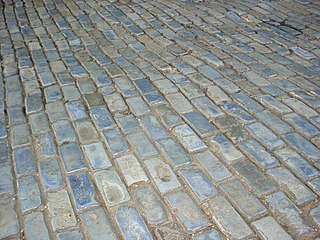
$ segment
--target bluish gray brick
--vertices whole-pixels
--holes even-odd
[[[130,133],[135,131],[139,129],[140,129],[140,127],[135,117],[131,114],[128,115],[120,113],[118,113],[114,115],[115,120],[121,129],[124,134]]]
[[[9,154],[7,142],[6,140],[1,140],[0,143],[0,164],[6,163],[9,162]]]
[[[41,204],[40,191],[38,185],[34,176],[27,176],[18,179],[18,194],[20,201],[20,207],[23,212],[39,207]]]
[[[206,150],[206,151],[199,153],[198,152],[195,156],[197,160],[205,171],[209,174],[212,179],[216,182],[226,179],[232,176],[230,172],[223,164],[210,150]]]
[[[217,153],[221,155],[228,163],[229,164],[231,164],[235,162],[244,158],[244,155],[238,150],[236,148],[230,141],[220,133],[217,133],[211,140],[213,147]]]
[[[73,101],[66,103],[66,107],[72,120],[75,120],[85,118],[87,117],[87,114],[84,105],[79,101]]]
[[[168,215],[166,209],[165,211],[164,205],[152,187],[148,186],[149,187],[144,187],[137,189],[133,192],[133,196],[135,200],[138,204],[138,207],[147,220],[148,224],[158,224],[163,222],[167,220],[168,219]]]
[[[105,130],[102,132],[105,140],[113,155],[115,155],[119,154],[128,150],[128,146],[125,140],[125,139],[118,129],[108,129],[110,130]]]
[[[68,142],[59,146],[60,153],[67,172],[71,172],[78,169],[85,168],[86,166],[82,157],[78,143],[74,142]]]
[[[125,186],[122,182],[119,176],[116,171],[112,170],[101,170],[103,171],[96,172],[94,175],[99,191],[101,192],[106,206],[110,207],[127,201],[131,199],[128,192]]]
[[[53,123],[53,127],[55,131],[56,138],[58,143],[61,144],[65,142],[69,142],[76,141],[75,131],[73,129],[69,121],[67,120],[63,120]]]
[[[207,65],[205,65],[200,67],[199,68],[199,72],[209,79],[212,80],[224,77],[220,74],[220,73],[211,67]]]
[[[46,133],[42,133],[35,137],[35,141],[36,143],[34,148],[39,158],[47,158],[51,157],[56,156],[56,151],[54,141],[51,132],[44,132]]]
[[[153,240],[152,236],[143,219],[135,207],[126,205],[123,205],[117,209],[115,216],[117,224],[119,225],[121,232],[125,240],[133,239],[142,240],[142,239],[147,240]]]
[[[75,77],[88,77],[88,73],[81,65],[78,65],[74,66],[68,66],[69,69],[72,76]]]
[[[191,162],[191,160],[182,147],[172,138],[167,138],[165,139],[161,139],[156,142],[160,145],[160,149],[170,161],[173,165],[175,167],[177,167]]]
[[[84,209],[84,208],[97,205],[95,191],[90,181],[87,173],[85,172],[81,172],[68,176],[68,180],[71,190],[72,195],[72,199],[74,200],[76,208],[79,210]]]
[[[295,113],[291,113],[293,114],[288,114],[284,116],[284,119],[288,122],[293,125],[293,127],[297,129],[301,134],[306,136],[307,138],[311,138],[317,135],[319,135],[320,132],[319,129],[312,124],[306,119],[302,117]]]
[[[216,130],[214,126],[205,118],[198,112],[193,111],[188,113],[183,114],[183,116],[186,120],[195,130],[201,137],[203,137],[211,134]]]
[[[219,228],[222,233],[228,237],[226,238],[235,239],[242,239],[251,235],[253,233],[249,227],[241,217],[226,199],[220,195],[217,195],[204,204],[204,207],[207,213],[212,219]]]
[[[100,108],[95,108],[90,110],[91,115],[95,123],[99,130],[110,128],[114,126],[114,125],[110,112],[104,107],[98,107]]]
[[[50,240],[49,233],[45,223],[43,213],[41,212],[33,212],[27,215],[26,215],[24,219],[25,235],[27,239],[37,239]]]
[[[205,97],[201,97],[194,99],[191,101],[195,106],[206,118],[211,119],[220,116],[224,114],[220,109],[220,108],[215,105],[210,99],[204,96]]]
[[[231,96],[238,101],[246,110],[252,114],[254,114],[256,112],[264,110],[264,109],[261,105],[244,93],[236,93]]]
[[[116,235],[115,231],[108,216],[103,210],[102,208],[96,208],[98,209],[90,210],[81,214],[85,228],[89,238],[95,240],[106,238],[106,237],[111,240],[115,240],[118,239]]]
[[[251,123],[255,121],[255,118],[243,109],[243,108],[236,104],[232,102],[227,104],[224,107],[227,112],[232,116],[239,119],[242,123],[246,124]]]
[[[261,95],[263,96],[259,96],[259,99],[263,105],[264,105],[272,111],[273,111],[279,114],[287,114],[292,112],[292,110],[282,103],[273,97],[269,95]]]
[[[52,73],[47,71],[45,72],[39,72],[39,78],[42,86],[48,86],[56,83],[56,81]]]
[[[226,194],[230,200],[233,204],[238,210],[247,220],[251,221],[263,215],[267,212],[267,210],[257,198],[247,190],[241,182],[235,179],[231,179],[233,180],[223,182],[219,186]]]
[[[178,224],[174,222],[170,222],[170,223],[160,226],[155,229],[155,235],[157,239],[162,240],[170,239],[170,237],[175,237],[180,240],[185,240],[187,239],[185,235],[186,235],[181,229],[178,225]]]
[[[272,156],[269,152],[264,149],[259,143],[254,140],[247,140],[240,143],[241,150],[242,149],[249,157],[251,159],[259,166],[264,169],[273,167],[274,166],[278,165],[278,162],[276,158]]]
[[[208,198],[217,194],[217,190],[207,177],[197,168],[193,166],[188,166],[183,169],[178,171],[180,172],[179,173],[184,179],[201,202],[205,201]]]
[[[193,110],[193,107],[189,101],[182,93],[178,92],[179,93],[175,93],[166,95],[166,98],[174,110],[179,113],[184,113],[189,112]]]
[[[157,89],[155,87],[152,83],[152,82],[146,79],[141,79],[134,81],[134,82],[138,88],[142,93],[143,94],[145,94],[157,91]]]
[[[210,230],[197,235],[193,236],[192,240],[210,240],[208,239],[213,240],[223,240],[223,238],[219,232],[215,229],[212,229]]]
[[[145,114],[150,113],[150,110],[146,103],[145,103],[141,97],[134,97],[126,100],[129,107],[134,115],[139,117]]]
[[[57,236],[56,236],[58,240],[74,240],[72,239],[84,240],[84,237],[80,230],[76,229],[74,230],[68,230],[57,233]]]
[[[196,134],[188,125],[184,124],[176,127],[175,127],[173,131],[174,131],[182,145],[189,151],[187,152],[193,152],[206,148],[206,146],[205,144]]]
[[[86,145],[83,145],[84,152],[91,165],[91,167],[95,170],[111,167],[112,165],[104,147],[102,143],[100,142],[96,143],[94,143]]]
[[[40,179],[44,187],[45,191],[49,191],[55,189],[56,189],[62,186],[63,182],[61,173],[60,168],[56,159],[44,159],[46,160],[41,160],[39,163],[39,167]]]
[[[18,148],[14,149],[13,155],[14,163],[17,175],[17,176],[21,176],[26,174],[35,172],[36,171],[35,166],[34,157],[33,155],[30,147],[21,147],[23,148]]]
[[[288,229],[288,231],[293,238],[298,238],[309,237],[313,234],[313,230],[308,225],[301,215],[301,210],[282,192],[277,192],[267,197],[266,199],[270,209],[277,221]]]
[[[313,191],[319,195],[320,195],[320,177],[318,177],[310,181],[309,182],[310,187],[314,190]]]
[[[291,146],[311,160],[316,161],[320,159],[320,150],[307,140],[297,133],[291,133],[293,134],[288,134],[284,136],[285,139]]]
[[[0,226],[0,239],[4,239],[10,236],[19,232],[19,223],[17,214],[15,211],[15,203],[12,199],[12,196],[8,195],[5,195],[0,197],[0,203],[1,201],[0,208],[0,213],[2,220]]]
[[[0,186],[0,196],[3,194],[14,194],[14,185],[12,173],[12,169],[10,165],[6,164],[0,167],[0,177],[1,181]],[[1,230],[1,226],[0,228]]]
[[[172,193],[167,196],[167,199],[171,208],[175,211],[177,217],[186,228],[188,231],[192,232],[196,231],[201,228],[205,227],[209,225],[209,221],[205,215],[188,195],[188,194],[183,191],[179,191],[179,192]]]
[[[151,137],[152,139],[157,140],[164,138],[166,138],[169,136],[166,130],[156,118],[152,115],[146,115],[142,117],[141,116],[140,121],[142,124],[144,126]]]
[[[145,94],[144,97],[145,100],[149,105],[154,106],[152,105],[157,105],[163,103],[164,103],[165,100],[163,96],[158,92],[153,92],[151,93]]]
[[[267,149],[274,150],[282,147],[285,146],[285,143],[270,130],[261,123],[255,123],[248,125],[247,128],[256,139],[262,143]]]
[[[88,144],[94,142],[96,142],[99,138],[99,137],[90,119],[89,118],[85,118],[83,119],[74,121],[73,123],[75,127],[75,130],[78,136],[80,144]]]
[[[319,227],[320,225],[320,206],[318,206],[314,208],[310,211],[310,216],[315,224]]]
[[[16,125],[11,128],[11,135],[12,143],[13,147],[24,145],[31,143],[31,138],[29,129],[27,124],[19,124],[21,125]]]
[[[31,126],[31,130],[33,134],[39,133],[39,132],[43,131],[47,131],[49,128],[48,121],[46,115],[42,112],[38,113],[37,113],[30,115],[29,116],[29,123]]]
[[[158,154],[158,152],[151,142],[149,140],[146,135],[142,132],[137,132],[139,133],[134,133],[127,137],[129,142],[137,152],[138,154],[141,158],[145,158],[153,156]]]
[[[161,193],[164,193],[177,188],[181,187],[181,185],[176,176],[168,164],[167,164],[160,158],[154,158],[144,161],[144,162],[151,176],[157,187]]]

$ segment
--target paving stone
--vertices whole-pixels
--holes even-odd
[[[145,115],[139,119],[142,124],[147,130],[152,139],[157,140],[162,139],[160,138],[165,138],[169,136],[166,130],[165,129],[158,120],[154,116],[150,115]]]
[[[240,146],[243,151],[249,156],[249,158],[253,160],[256,164],[264,169],[266,168],[270,168],[279,164],[276,158],[274,157],[262,147],[259,143],[254,140],[248,140],[240,143]]]
[[[180,116],[174,112],[171,108],[166,105],[159,105],[157,109],[157,110],[160,114],[161,119],[167,129],[169,129],[173,127],[183,123],[183,122]]]
[[[111,167],[112,165],[104,147],[101,142],[97,142],[99,143],[94,143],[86,145],[83,145],[84,152],[86,157],[89,161],[91,165],[91,167],[95,170]]]
[[[288,195],[297,205],[301,205],[307,203],[316,199],[316,195],[307,187],[299,180],[289,171],[286,168],[280,167],[276,168],[274,168],[267,171],[267,174],[271,176],[276,182],[279,186],[283,188],[284,190]]]
[[[40,192],[38,185],[34,176],[27,176],[18,179],[18,195],[20,199],[20,207],[23,212],[34,209],[40,206],[41,203]]]
[[[176,176],[168,164],[165,163],[162,159],[158,158],[151,158],[153,159],[145,160],[144,162],[152,178],[160,192],[163,193],[181,187],[181,185]]]
[[[39,163],[39,167],[40,179],[44,187],[45,191],[49,191],[55,189],[56,189],[62,186],[62,177],[61,173],[60,168],[56,159],[44,159],[46,160],[41,160]]]
[[[166,95],[166,97],[168,101],[174,110],[178,112],[178,113],[182,113],[189,112],[193,110],[193,108],[192,106],[184,95],[180,93],[172,93],[174,94],[170,94]]]
[[[280,238],[286,240],[292,240],[291,236],[281,227],[273,217],[268,216],[264,218],[263,218],[252,223],[253,226],[259,237],[264,240],[276,240]]]
[[[130,197],[125,186],[120,179],[117,173],[113,170],[101,170],[103,171],[96,172],[94,175],[99,191],[101,192],[105,203],[108,207],[110,207],[123,202],[130,200]]]
[[[51,102],[46,104],[46,108],[49,118],[50,121],[53,122],[67,118],[67,115],[62,102],[60,101],[54,101],[56,102]]]
[[[292,110],[285,105],[281,103],[281,102],[269,95],[261,95],[263,96],[259,96],[259,98],[262,104],[264,105],[272,111],[273,111],[279,114],[284,115],[282,114],[287,114],[292,112]]]
[[[130,206],[126,205],[122,205],[124,206],[119,207],[116,212],[116,219],[117,223],[119,226],[124,239],[141,239],[149,240],[153,239],[151,234],[144,221],[139,213],[135,207]]]
[[[6,163],[9,162],[9,153],[8,149],[9,151],[8,147],[7,142],[8,141],[2,140],[0,142],[0,153],[1,151],[0,160],[0,164]]]
[[[96,240],[105,238],[106,237],[111,240],[116,239],[117,239],[115,231],[113,227],[109,218],[101,208],[97,208],[97,209],[87,211],[87,212],[82,213],[82,217],[84,225],[90,239],[96,239]]]
[[[261,105],[244,93],[236,93],[231,96],[236,99],[249,113],[254,114],[256,112],[264,110],[264,109]]]
[[[35,164],[35,160],[30,147],[21,147],[23,148],[18,148],[14,149],[13,153],[13,157],[15,168],[18,177],[29,173],[33,173],[36,171]]]
[[[97,205],[96,197],[94,189],[90,181],[87,173],[85,172],[81,172],[68,176],[68,180],[71,190],[72,195],[71,196],[75,203],[76,208],[79,210],[84,209],[84,208]]]
[[[221,231],[224,234],[229,238],[236,239],[241,239],[245,237],[249,236],[253,233],[249,227],[231,205],[225,198],[220,195],[217,195],[209,200],[204,207],[206,211]]]
[[[53,124],[53,127],[55,131],[56,138],[58,143],[61,144],[65,142],[69,142],[76,141],[75,131],[73,129],[69,121],[67,120],[60,120],[62,121],[58,121]]]
[[[219,233],[217,230],[213,229],[208,231],[195,236],[191,239],[196,240],[204,240],[208,239],[217,240],[222,240],[223,238]]]
[[[256,194],[256,195],[260,196],[271,192],[276,190],[275,186],[271,181],[267,179],[263,173],[259,171],[257,167],[252,163],[247,160],[243,160],[234,164],[233,167],[245,182],[253,189]]]
[[[139,133],[134,133],[127,137],[129,142],[137,152],[138,154],[141,158],[145,158],[153,156],[158,154],[158,152],[149,140],[146,135],[142,132],[137,132]]]
[[[131,186],[132,184],[137,183],[141,181],[148,181],[148,179],[145,173],[136,157],[132,154],[128,155],[127,155],[117,158],[115,161],[116,163],[119,167],[121,171],[127,185],[127,186]]]
[[[63,232],[59,232],[57,235],[57,239],[60,240],[69,240],[76,239],[83,240],[84,238],[82,233],[78,230],[67,230]]]
[[[201,140],[189,126],[185,124],[175,127],[173,131],[174,131],[182,145],[189,151],[187,152],[192,152],[200,150],[206,148],[206,147],[205,143]]]
[[[200,136],[201,137],[212,134],[216,129],[215,129],[211,123],[207,120],[198,112],[195,112],[194,111],[187,113],[183,114],[183,116],[186,120],[191,126],[191,127],[195,129],[195,130]]]
[[[313,223],[314,221],[319,228],[320,222],[320,216],[319,218],[320,214],[320,208],[319,206],[314,208],[310,211],[310,215],[313,221]]]
[[[237,150],[235,146],[224,137],[221,133],[218,133],[214,135],[215,136],[211,139],[211,143],[212,143],[216,153],[220,154],[229,164],[231,164],[235,162],[244,158],[244,155],[238,150]]]
[[[114,115],[115,120],[121,129],[124,134],[130,133],[135,131],[139,129],[140,129],[140,127],[135,117],[131,114],[128,115],[120,113],[118,113]]]
[[[275,217],[278,222],[287,228],[289,233],[295,238],[299,238],[311,236],[313,232],[312,228],[308,226],[305,220],[301,216],[301,212],[287,196],[282,192],[277,192],[267,197],[267,201],[271,211]]]
[[[72,120],[76,120],[84,118],[88,117],[87,116],[86,111],[82,102],[78,101],[74,101],[66,103],[66,107],[69,113]]]
[[[176,223],[170,223],[168,224],[167,224],[157,228],[155,231],[155,235],[158,240],[172,239],[175,240],[185,240],[187,239],[183,234],[181,230]]]
[[[105,140],[106,140],[107,144],[111,150],[112,154],[115,155],[124,152],[128,150],[128,146],[124,138],[118,129],[108,129],[110,130],[105,130],[102,132]]]
[[[81,154],[79,146],[76,142],[69,142],[62,144],[59,148],[62,160],[63,160],[65,167],[67,172],[72,172],[72,171],[80,169],[86,167],[86,166],[82,157]]]
[[[282,101],[283,102],[292,109],[293,109],[295,113],[299,114],[307,118],[308,119],[314,117],[315,117],[319,114],[316,111],[309,107],[307,105],[300,101],[296,99],[287,97],[281,99]]]
[[[72,208],[68,194],[66,190],[60,190],[60,191],[48,194],[48,209],[50,213],[51,217],[51,222],[54,230],[75,226],[77,222],[75,215]]]
[[[78,135],[80,143],[84,144],[88,144],[96,141],[99,139],[98,135],[93,125],[90,120],[90,119],[87,118],[75,121],[74,122],[75,130]]]
[[[154,190],[149,186],[147,187],[143,187],[135,190],[133,194],[133,197],[138,204],[138,207],[147,220],[148,224],[158,224],[163,222],[167,220],[168,216],[167,211],[166,211],[162,202]]]
[[[254,137],[264,145],[267,149],[274,150],[282,147],[285,145],[284,142],[266,127],[263,124],[259,123],[254,123],[249,125],[248,124],[247,128]]]
[[[209,98],[205,97],[198,97],[200,98],[193,99],[192,102],[195,106],[206,118],[210,119],[215,118],[219,116],[223,115],[223,113]]]
[[[26,238],[31,239],[44,239],[42,240],[50,239],[47,227],[46,227],[43,214],[41,213],[43,212],[33,212],[25,216],[24,222],[25,230],[25,234]]]
[[[106,129],[104,128],[109,128],[114,126],[110,112],[104,107],[98,107],[100,108],[95,108],[90,111],[92,117],[95,123],[99,130]]]
[[[292,124],[298,131],[309,138],[319,135],[319,129],[310,123],[309,121],[295,113],[291,113],[293,114],[288,114],[284,116],[284,119],[288,122]]]
[[[19,232],[19,223],[17,213],[15,212],[14,205],[13,197],[9,195],[5,195],[0,197],[0,203],[1,201],[0,208],[0,214],[2,217],[0,223],[0,237],[3,239]]]
[[[146,114],[150,113],[150,110],[146,103],[145,103],[141,97],[134,97],[126,100],[129,107],[133,114],[138,117],[143,115]]]
[[[19,124],[21,125],[16,125],[12,127],[11,131],[11,135],[12,143],[14,147],[29,144],[27,143],[31,143],[31,139],[29,129],[27,124]]]
[[[56,152],[53,138],[52,134],[49,132],[44,132],[46,133],[41,133],[37,136],[35,138],[35,143],[34,148],[39,158],[47,158],[51,157],[56,156]]]
[[[197,206],[194,202],[188,195],[188,194],[183,191],[178,191],[180,192],[170,193],[167,197],[167,199],[171,207],[176,213],[177,217],[186,228],[188,231],[193,232],[201,228],[206,227],[209,223],[209,222],[205,215]]]
[[[14,185],[13,178],[11,170],[11,166],[10,166],[6,164],[0,167],[0,176],[2,180],[2,181],[0,184],[0,195],[5,194],[14,194]]]
[[[225,105],[224,104],[224,109],[232,116],[238,119],[244,124],[246,124],[251,123],[255,121],[255,118],[243,109],[243,108],[236,104],[232,102],[233,103],[229,103]]]

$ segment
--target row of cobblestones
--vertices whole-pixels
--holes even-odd
[[[319,194],[320,190],[320,123],[319,38],[320,3],[312,0],[287,0],[199,1],[193,0],[160,1],[32,0],[2,0],[0,18],[1,69],[0,80],[0,239],[156,239],[160,240],[175,239],[315,239],[319,236],[320,220]]]

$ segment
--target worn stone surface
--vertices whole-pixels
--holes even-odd
[[[319,24],[320,8],[318,1],[302,0],[252,1],[200,0],[158,0],[113,1],[45,0],[7,1],[0,4],[0,227],[0,239],[178,239],[315,239],[319,225],[320,163],[320,97]]]

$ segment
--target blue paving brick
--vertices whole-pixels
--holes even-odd
[[[0,180],[1,178],[0,187],[0,195],[5,194],[14,194],[14,185],[12,174],[11,165],[10,167],[7,163],[6,165],[0,166]],[[1,230],[1,226],[0,228]]]
[[[104,138],[111,151],[113,154],[114,155],[124,152],[128,150],[128,146],[125,140],[125,139],[118,129],[110,129],[108,130],[104,130],[103,133]]]
[[[72,141],[76,141],[75,131],[73,129],[69,121],[67,120],[62,120],[54,123],[53,125],[58,143],[60,144],[66,142]]]
[[[3,140],[1,140],[0,143],[0,164],[6,163],[9,162],[9,154],[8,150],[7,141]]]
[[[121,129],[125,134],[133,132],[139,129],[140,127],[135,117],[131,114],[128,115],[120,113],[118,113],[115,115],[115,119],[117,123],[120,127]]]
[[[50,132],[46,132],[39,135],[36,140],[38,144],[38,149],[36,148],[37,153],[40,158],[46,158],[51,157],[56,155],[56,152],[53,137],[51,133]]]
[[[48,240],[50,239],[49,235],[48,230],[45,223],[43,213],[41,212],[33,212],[25,216],[24,221],[25,231],[25,235],[27,239],[39,239]]]
[[[245,124],[251,123],[255,121],[255,118],[244,110],[243,108],[238,105],[234,103],[229,103],[224,106],[224,107],[227,112],[232,116],[236,117],[237,118],[242,122]]]
[[[70,66],[68,67],[72,76],[77,77],[87,77],[88,75],[87,71],[81,66],[79,65],[75,66]]]
[[[13,157],[16,170],[18,176],[19,176],[30,173],[35,172],[35,165],[34,158],[31,151],[30,147],[24,147],[22,148],[17,148],[14,150]]]
[[[84,240],[84,237],[80,230],[68,230],[61,232],[57,233],[57,239],[60,240],[72,240],[76,239],[80,240]]]
[[[18,179],[18,194],[20,201],[20,207],[23,212],[39,207],[41,203],[40,192],[39,188],[34,176],[27,176]]]
[[[94,143],[86,145],[83,145],[83,147],[85,154],[91,165],[94,170],[96,170],[110,167],[112,165],[108,156],[106,152],[104,147],[101,142],[97,142],[99,143]]]
[[[139,133],[135,133],[129,136],[128,139],[130,143],[137,152],[138,154],[141,158],[145,158],[153,156],[158,154],[158,152],[156,149],[147,137],[143,132],[137,132]]]
[[[223,115],[223,112],[208,98],[204,96],[205,97],[200,97],[193,100],[192,101],[192,102],[204,116],[210,119],[210,118],[214,118]]]
[[[198,150],[206,148],[206,146],[204,143],[195,133],[188,125],[184,124],[185,125],[181,125],[174,128],[174,132],[177,134],[178,138],[181,143],[189,152],[193,152]]]
[[[256,112],[264,110],[264,109],[261,105],[244,93],[236,93],[232,95],[246,110],[252,114]]]
[[[113,126],[114,124],[112,120],[112,118],[109,111],[105,108],[103,107],[99,108],[95,108],[90,111],[91,114],[95,122],[95,123],[99,129],[109,128]]]
[[[39,162],[39,168],[40,178],[45,190],[47,191],[55,189],[61,187],[63,182],[61,173],[60,168],[56,159],[46,159]]]
[[[289,144],[298,151],[305,155],[309,159],[316,161],[320,159],[320,150],[307,140],[297,133],[291,133],[293,134],[288,134],[284,136],[284,137]]]
[[[86,118],[87,116],[84,106],[81,101],[74,101],[66,103],[66,107],[69,113],[72,120],[83,119],[81,118]]]
[[[146,128],[152,139],[157,140],[164,138],[169,137],[169,136],[166,130],[156,118],[155,116],[150,115],[146,115],[142,117],[141,116],[140,121],[145,128]]]
[[[10,195],[0,196],[0,203],[1,201],[0,208],[0,214],[3,220],[4,219],[6,220],[2,222],[0,226],[0,238],[3,239],[9,238],[12,239],[8,236],[18,233],[20,229],[19,228],[19,222],[17,214],[15,211],[15,204]]]
[[[117,209],[117,210],[115,215],[117,223],[119,226],[124,239],[138,239],[151,240],[153,239],[151,234],[146,225],[143,219],[135,207],[124,205]]]
[[[146,101],[149,105],[153,105],[163,103],[164,101],[164,99],[162,95],[158,92],[152,92],[154,93],[149,93],[144,95],[144,97]]]
[[[211,123],[198,112],[189,112],[189,113],[182,114],[186,120],[195,130],[201,137],[211,134],[216,130]]]
[[[69,172],[80,169],[86,167],[86,166],[82,157],[81,154],[79,146],[76,142],[69,142],[61,145],[60,144],[59,150],[64,164],[67,172]]]
[[[193,166],[188,166],[183,169],[178,171],[179,172],[191,188],[201,202],[205,201],[208,198],[217,194],[217,190],[206,176],[197,168]]]
[[[78,210],[83,209],[87,207],[97,205],[96,196],[95,197],[95,192],[86,172],[80,172],[82,173],[78,173],[68,176],[68,179],[70,186],[72,194],[76,207]]]
[[[191,239],[196,240],[222,240],[223,238],[219,233],[217,230],[213,229],[208,231],[195,236]]]
[[[294,127],[304,135],[310,138],[320,134],[320,132],[318,128],[313,125],[306,119],[295,113],[291,113],[293,114],[288,114],[284,116],[284,118],[287,122],[291,123]]]

